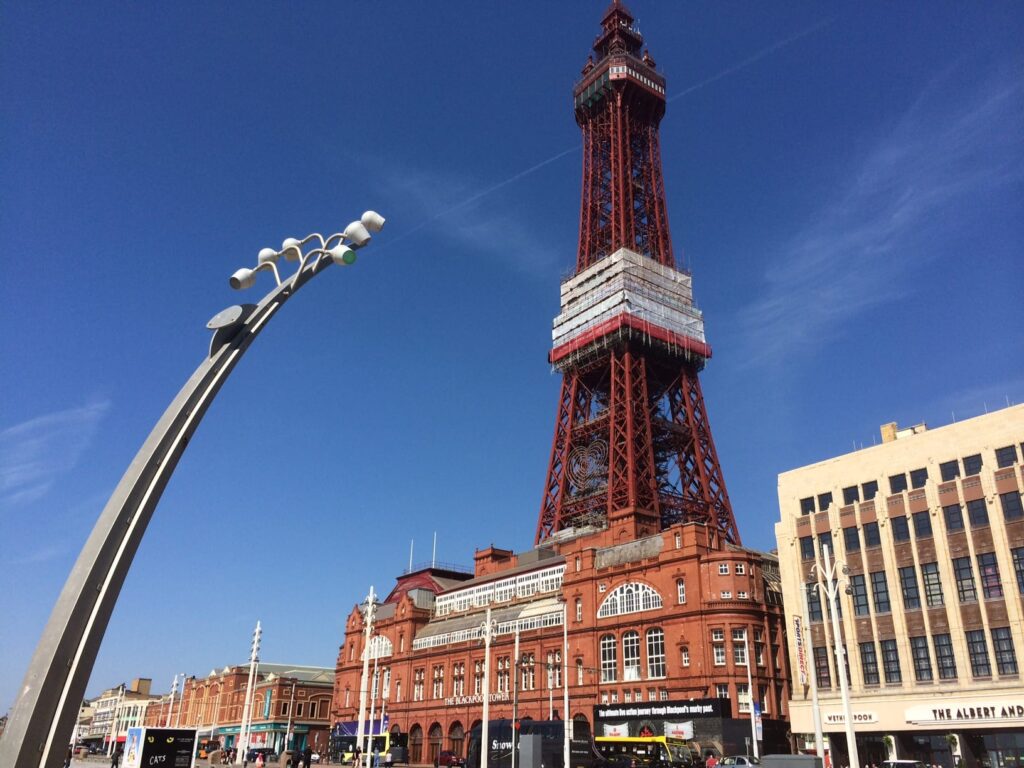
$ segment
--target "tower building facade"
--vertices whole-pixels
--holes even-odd
[[[746,753],[756,733],[764,752],[788,751],[788,669],[777,557],[742,547],[709,426],[698,374],[712,353],[704,337],[703,318],[693,301],[691,275],[676,268],[669,231],[659,145],[659,124],[665,112],[665,85],[626,7],[616,0],[603,15],[601,29],[574,92],[575,116],[583,135],[582,203],[575,273],[563,283],[549,360],[564,375],[533,549],[517,553],[492,546],[476,551],[471,571],[427,566],[405,572],[375,610],[351,609],[337,662],[332,713],[338,745],[352,732],[385,729],[407,744],[411,763],[433,763],[443,749],[466,754],[470,733],[481,722],[485,698],[492,718],[567,719],[596,734],[685,736],[696,748],[727,754]],[[482,639],[487,616],[491,621],[489,654]],[[367,724],[371,708],[379,721]]]

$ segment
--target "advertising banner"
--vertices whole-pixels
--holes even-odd
[[[801,685],[806,685],[808,680],[807,665],[807,657],[803,634],[802,620],[801,616],[793,616],[794,630],[794,642],[798,671],[799,681]]]
[[[664,725],[665,730],[664,735],[668,737],[690,740],[694,739],[694,725],[692,720],[683,722],[670,722],[666,721]]]
[[[148,728],[132,728],[128,730],[121,768],[140,768],[154,766],[161,768],[193,768],[197,740],[196,729]]]

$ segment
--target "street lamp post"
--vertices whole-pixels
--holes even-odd
[[[101,514],[69,575],[37,646],[0,742],[0,765],[9,768],[56,768],[64,759],[63,746],[68,742],[103,636],[129,568],[157,504],[191,438],[225,380],[262,328],[297,290],[333,263],[348,265],[354,263],[357,249],[364,247],[383,226],[384,218],[369,210],[340,233],[285,240],[280,251],[268,248],[260,251],[256,268],[237,270],[229,281],[236,290],[253,286],[257,271],[271,271],[278,285],[257,304],[235,305],[217,314],[207,325],[214,332],[208,355],[168,407],[129,466]],[[275,262],[281,257],[299,263],[294,274],[282,282]]]
[[[821,758],[824,766],[824,745],[820,709],[817,686],[817,671],[813,667],[813,644],[810,630],[807,587],[801,582],[802,599],[801,604],[801,626],[798,632],[801,636],[806,633],[806,645],[811,652],[804,655],[804,659],[810,658],[812,663],[808,669],[805,661],[798,660],[798,665],[803,663],[804,667],[799,671],[806,675],[811,692],[812,700],[812,719],[814,730],[816,755]]]
[[[262,631],[260,622],[258,620],[253,636],[250,659],[250,666],[243,709],[243,715],[239,732],[239,747],[236,755],[235,764],[246,762],[246,755],[249,745],[249,730],[251,726],[253,694],[254,686],[257,681],[257,674],[259,659],[259,654]]]
[[[572,736],[573,720],[569,710],[569,690],[568,659],[569,653],[567,624],[568,614],[568,602],[566,598],[560,596],[563,612],[562,686],[563,687],[563,768],[570,768],[570,759],[571,755],[570,744]]]
[[[748,629],[744,628],[743,640],[744,644],[744,652],[746,663],[746,670],[748,686],[748,692],[750,712],[751,736],[753,747],[753,756],[759,759],[759,750],[756,725],[756,715],[754,699],[754,693],[751,669],[751,658],[748,640]]]
[[[845,656],[846,652],[841,638],[837,606],[838,593],[843,580],[839,578],[839,571],[846,573],[846,567],[837,561],[831,562],[828,545],[822,545],[822,554],[824,568],[818,570],[825,579],[824,588],[828,597],[833,633],[833,639],[844,717],[850,768],[859,768],[860,764],[847,681]]]
[[[294,704],[296,688],[296,681],[293,679],[291,686],[291,693],[288,711],[289,716],[288,719],[285,740],[285,750],[289,750],[292,748],[293,738],[292,734],[293,716]]]
[[[483,676],[483,699],[481,733],[481,768],[488,768],[488,763],[490,750],[489,743],[489,711],[490,689],[490,652],[492,635],[495,629],[491,616],[491,608],[487,607],[485,621],[481,628],[484,639],[485,654]]]
[[[364,721],[366,712],[369,666],[370,643],[372,630],[376,609],[376,595],[372,585],[363,606],[364,620],[364,639],[362,672],[360,686],[359,709],[356,740],[357,747],[361,748],[363,744],[364,728]]]

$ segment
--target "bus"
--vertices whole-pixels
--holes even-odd
[[[206,758],[213,752],[221,749],[221,742],[215,738],[202,737],[198,739],[196,756],[202,760]]]
[[[519,735],[539,735],[541,739],[541,757],[544,768],[564,768],[564,722],[560,720],[540,721],[520,719]],[[488,759],[488,768],[511,768],[513,743],[512,720],[508,719],[489,720],[488,731],[489,748]],[[595,750],[589,724],[584,721],[574,721],[570,745],[570,768],[596,768],[601,758]],[[470,731],[467,751],[466,768],[481,768],[481,726],[477,725]]]
[[[391,751],[394,764],[408,763],[407,734],[393,734],[388,730],[382,734],[373,734],[369,749],[371,756],[375,750],[379,752],[383,765],[385,755]],[[330,741],[330,753],[332,762],[352,763],[357,741],[357,735],[346,733],[338,733],[337,728]],[[359,746],[361,750],[365,750],[367,738],[364,734],[363,741]]]
[[[622,737],[603,736],[595,739],[597,751],[613,768],[692,768],[694,761],[694,753],[690,743],[682,739],[664,736]]]

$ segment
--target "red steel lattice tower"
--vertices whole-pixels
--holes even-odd
[[[593,524],[614,526],[634,537],[649,535],[679,522],[701,522],[737,545],[740,540],[710,430],[698,375],[712,351],[705,341],[702,314],[693,304],[691,276],[675,268],[667,219],[658,129],[666,107],[664,78],[658,73],[628,10],[617,0],[607,9],[591,56],[574,91],[575,116],[583,135],[583,175],[577,272],[561,286],[561,311],[554,321],[551,363],[563,373],[552,451],[536,535],[537,543],[566,528]]]

